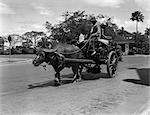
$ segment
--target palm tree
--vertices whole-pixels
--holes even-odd
[[[144,18],[143,14],[139,11],[136,11],[132,13],[132,17],[130,18],[132,21],[136,21],[136,33],[138,33],[138,24],[139,22],[143,22]]]
[[[136,11],[132,13],[132,18],[131,16],[130,20],[135,21],[136,21],[136,36],[135,37],[136,47],[138,47],[138,42],[137,42],[139,37],[137,36],[139,35],[138,28],[138,24],[139,22],[143,22],[144,18],[143,14],[139,11]]]

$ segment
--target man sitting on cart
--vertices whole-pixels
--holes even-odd
[[[104,35],[104,30],[107,25],[108,27],[108,22],[110,19],[103,18],[99,21],[97,21],[95,17],[92,17],[90,20],[93,25],[91,29],[90,35],[90,39],[92,39],[92,43],[93,53],[91,54],[92,56],[95,55],[96,51],[95,50],[95,41],[98,41],[106,45],[109,45],[109,41],[113,38],[110,36],[108,36]]]

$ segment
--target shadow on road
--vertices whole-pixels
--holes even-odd
[[[83,74],[82,72],[82,80],[96,80],[100,78],[109,78],[108,74],[106,73],[96,73],[98,74],[88,73],[84,72]],[[41,82],[33,83],[28,85],[28,89],[38,88],[39,86],[39,88],[51,86],[55,87],[58,85],[56,85],[54,80],[48,80],[50,81]],[[63,75],[61,76],[62,80],[62,85],[72,83],[73,75],[74,74],[66,74],[68,75]]]
[[[41,82],[33,83],[28,85],[28,89],[38,88],[39,86],[39,88],[52,86],[55,87],[59,85],[56,85],[54,80],[50,80],[50,81]],[[71,80],[62,80],[62,84],[67,84],[71,83]]]
[[[101,78],[106,78],[104,79],[110,78],[107,73],[95,73],[97,74],[93,73],[89,73],[86,72],[82,73],[82,79],[85,80],[95,80]]]
[[[130,69],[136,69],[137,74],[138,72],[139,78],[140,79],[125,79],[124,81],[133,83],[143,85],[150,86],[150,68],[139,68],[141,69],[137,68],[127,68]]]

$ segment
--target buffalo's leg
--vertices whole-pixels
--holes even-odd
[[[63,68],[64,68],[64,61],[59,60],[55,61],[58,63],[52,65],[56,73],[55,76],[55,84],[57,85],[61,85],[62,81],[61,80],[60,73]]]
[[[63,64],[58,66],[56,67],[58,68],[54,68],[56,72],[55,77],[55,84],[57,85],[61,85],[62,81],[61,80],[60,73],[63,68],[64,68]]]
[[[81,74],[83,69],[83,65],[79,65],[79,73]]]
[[[72,70],[74,74],[72,82],[76,82],[80,80],[81,80],[81,75],[79,71],[80,71],[79,66],[79,65],[74,64],[76,65],[72,66]]]
[[[55,77],[55,85],[61,85],[61,83],[60,72],[56,72]]]
[[[80,79],[82,79],[82,75],[83,65],[79,65],[79,71],[78,69],[79,73]]]

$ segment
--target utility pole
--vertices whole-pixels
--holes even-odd
[[[10,63],[11,51],[11,43],[12,39],[10,35],[8,36],[9,46],[9,61]]]

